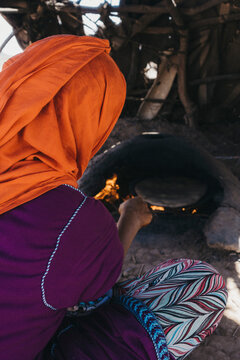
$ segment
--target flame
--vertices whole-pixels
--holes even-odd
[[[123,198],[123,201],[127,201],[126,200],[134,198],[135,197],[131,194],[127,195],[127,196]]]
[[[163,211],[165,211],[165,208],[161,206],[157,206],[154,205],[150,206],[152,210]]]
[[[95,199],[100,200],[105,200],[105,201],[113,204],[115,201],[119,199],[119,196],[118,191],[120,187],[117,183],[117,175],[113,174],[112,178],[106,180],[105,186],[99,193],[94,196]],[[164,212],[165,210],[166,209],[162,206],[158,206],[152,205],[149,207],[154,211],[159,211]],[[133,195],[129,194],[123,200],[125,201],[129,199],[134,197]],[[193,209],[191,213],[192,214],[193,214],[197,213],[197,209]],[[180,209],[183,211],[183,212],[187,210],[184,207]]]
[[[105,186],[98,194],[94,196],[95,199],[100,200],[104,200],[111,203],[118,199],[119,199],[119,193],[118,195],[119,186],[117,183],[117,176],[115,173],[112,178],[106,180]]]

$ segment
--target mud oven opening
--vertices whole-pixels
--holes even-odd
[[[95,157],[81,179],[78,187],[89,196],[93,196],[103,202],[111,212],[115,212],[121,202],[132,196],[140,195],[146,201],[158,217],[168,217],[197,216],[203,219],[203,231],[209,245],[221,247],[229,250],[240,251],[240,186],[238,181],[224,165],[217,161],[201,147],[194,145],[183,138],[167,134],[145,133],[139,136],[116,145],[107,151]]]

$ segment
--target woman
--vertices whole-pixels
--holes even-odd
[[[77,187],[77,181],[82,175],[91,157],[98,151],[109,135],[120,114],[125,99],[125,80],[109,54],[110,49],[107,41],[94,38],[62,35],[41,40],[31,45],[22,53],[9,60],[0,75],[0,230],[0,351],[2,360],[67,359],[126,359],[182,359],[208,335],[215,329],[222,315],[226,300],[226,292],[223,279],[211,266],[198,261],[188,260],[171,260],[160,265],[138,279],[113,287],[120,274],[123,257],[139,229],[151,222],[151,215],[146,204],[139,198],[131,199],[120,206],[120,218],[116,226],[111,216],[100,202],[86,196]],[[64,319],[68,308],[85,316]]]

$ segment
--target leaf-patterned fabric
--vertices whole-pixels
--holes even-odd
[[[136,279],[123,282],[117,285],[120,293],[129,296],[134,297],[144,302],[157,318],[165,333],[169,353],[179,360],[183,359],[209,335],[213,333],[221,320],[226,303],[227,297],[227,293],[224,280],[217,270],[210,265],[202,261],[186,259],[179,259],[177,260],[168,260],[153,268],[142,276]]]

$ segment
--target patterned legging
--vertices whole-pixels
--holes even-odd
[[[227,294],[224,281],[221,275],[210,265],[205,262],[187,259],[180,259],[176,260],[169,260],[161,263],[137,279],[126,281],[118,284],[118,288],[122,294],[137,298],[145,303],[155,315],[164,330],[169,351],[177,360],[183,359],[209,335],[216,329],[222,317],[225,306],[226,306]]]

